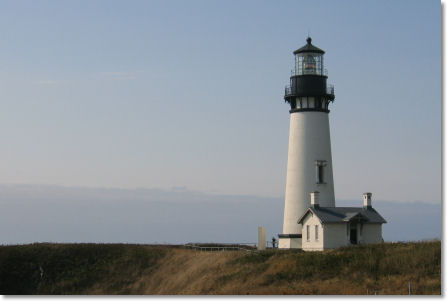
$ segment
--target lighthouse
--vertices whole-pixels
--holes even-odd
[[[329,105],[335,98],[333,86],[327,84],[327,72],[324,66],[324,51],[312,44],[312,39],[308,36],[306,45],[293,52],[295,65],[290,78],[290,85],[286,86],[284,99],[290,106],[290,118],[289,141],[285,195],[283,233],[279,235],[279,242],[278,247],[285,249],[302,247],[302,225],[297,222],[311,205],[311,195],[318,198],[319,207],[335,207],[335,202],[330,135],[329,118]]]

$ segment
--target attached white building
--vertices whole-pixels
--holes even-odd
[[[371,205],[371,193],[363,193],[364,207],[320,207],[318,197],[319,193],[315,191],[311,193],[311,205],[297,222],[302,226],[302,249],[306,251],[319,251],[352,245],[361,244],[379,243],[383,241],[382,236],[382,224],[387,222]]]

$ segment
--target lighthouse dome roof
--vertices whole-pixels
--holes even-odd
[[[315,53],[319,53],[324,54],[325,52],[321,49],[313,45],[312,45],[311,41],[312,41],[311,37],[308,37],[306,41],[307,41],[307,44],[304,46],[294,51],[293,54],[303,53],[310,52]]]

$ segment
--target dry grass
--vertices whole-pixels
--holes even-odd
[[[141,294],[211,294],[217,290],[217,280],[224,269],[227,262],[236,256],[241,256],[235,252],[200,252],[189,250],[182,250],[178,249],[172,251],[169,255],[169,259],[160,263],[156,270],[149,274],[144,273],[136,285],[138,288],[142,288]]]
[[[46,252],[53,252],[53,278],[47,279],[45,283],[34,283],[30,280],[30,288],[24,293],[57,294],[63,293],[82,294],[146,294],[169,295],[177,294],[192,295],[214,294],[227,295],[263,294],[276,295],[287,294],[310,295],[349,295],[382,294],[404,295],[408,294],[408,283],[411,282],[414,294],[441,294],[441,245],[439,241],[414,243],[384,244],[346,248],[331,251],[307,253],[298,251],[286,251],[270,250],[258,253],[248,253],[244,251],[206,252],[170,247],[111,245],[100,246],[101,251],[95,250],[95,245],[81,248],[81,252],[74,246],[45,247]],[[70,254],[89,258],[81,262],[77,258],[73,263],[55,264],[54,260],[63,261]],[[35,244],[32,249],[39,252],[25,265],[36,268],[32,261],[42,262],[42,252]],[[0,281],[10,274],[7,269],[0,270]],[[20,252],[25,256],[31,254],[24,251],[23,246]],[[2,248],[0,248],[0,269],[2,262]],[[67,270],[60,269],[65,266]]]
[[[268,251],[257,254],[248,254],[244,252],[201,252],[179,249],[169,253],[169,260],[162,262],[151,275],[143,273],[135,288],[141,294],[224,294],[228,295],[262,294],[275,295],[288,294],[309,295],[313,294],[324,295],[360,295],[371,294],[404,295],[408,294],[408,283],[412,282],[413,294],[440,294],[440,242],[428,243],[386,244],[356,248],[348,248],[331,251],[313,253],[274,251]]]

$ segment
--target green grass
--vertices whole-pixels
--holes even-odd
[[[320,252],[286,251],[268,250],[256,253],[251,253],[239,258],[234,259],[228,263],[239,268],[230,274],[222,275],[220,279],[226,284],[231,280],[238,281],[244,280],[251,275],[260,275],[258,279],[262,278],[259,282],[262,287],[287,287],[304,286],[308,282],[308,291],[296,289],[297,293],[331,294],[340,291],[340,284],[351,288],[356,287],[357,291],[351,291],[352,294],[380,291],[390,294],[394,293],[401,294],[408,292],[406,288],[410,281],[413,285],[415,294],[439,294],[441,289],[441,244],[439,240],[426,242],[388,243],[355,246]]]
[[[0,294],[6,295],[25,294],[77,294],[87,292],[99,283],[109,291],[125,294],[127,286],[134,282],[140,272],[156,264],[158,260],[164,256],[165,251],[161,248],[150,249],[137,245],[111,244],[33,244],[20,246],[6,246],[0,248]]]
[[[270,261],[275,262],[275,257],[286,257],[290,264],[285,268],[271,274],[266,275],[263,285],[290,283],[299,281],[318,282],[338,278],[360,286],[365,284],[369,280],[373,280],[368,290],[373,291],[386,285],[386,280],[393,277],[404,278],[409,282],[417,283],[426,278],[441,278],[441,250],[439,240],[430,242],[408,243],[389,243],[341,248],[333,251],[319,252],[313,252],[277,253]],[[250,259],[245,262],[264,262],[267,254],[259,256],[258,260]],[[441,292],[440,282],[430,289]]]
[[[271,257],[277,253],[276,250],[265,250],[265,251],[253,253],[249,253],[242,257],[239,257],[231,261],[230,264],[235,264],[233,265],[242,264],[256,264],[263,263],[269,259]]]

